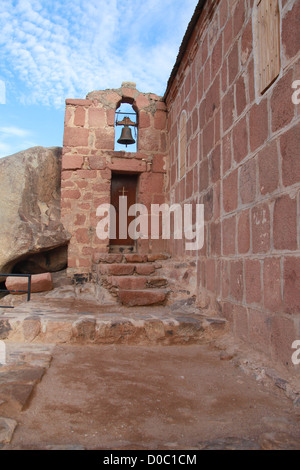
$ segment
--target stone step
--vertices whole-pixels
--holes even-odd
[[[107,279],[108,284],[111,284],[112,287],[116,287],[125,290],[138,290],[148,288],[157,288],[166,287],[168,284],[168,280],[164,278],[160,277],[142,276],[112,276]]]
[[[162,345],[201,344],[210,342],[224,335],[227,323],[225,319],[198,314],[185,315],[184,311],[171,312],[170,308],[160,305],[156,306],[151,312],[145,307],[128,308],[123,306],[97,304],[69,299],[44,299],[29,301],[13,309],[0,314],[0,338],[6,342],[12,342],[34,344],[36,349],[38,342],[46,347],[50,345],[67,343],[94,344]],[[45,367],[43,362],[35,361],[34,365]],[[24,344],[20,350],[24,355]]]
[[[130,290],[125,290],[119,289],[118,296],[120,301],[122,305],[131,306],[129,307],[138,306],[143,306],[158,305],[162,304],[166,301],[168,292],[167,290],[159,289]]]
[[[153,254],[143,255],[135,253],[122,254],[120,253],[99,253],[95,252],[93,256],[93,264],[106,263],[110,264],[115,263],[143,263],[167,260],[171,257],[167,254]]]

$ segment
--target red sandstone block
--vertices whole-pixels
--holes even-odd
[[[86,215],[82,214],[77,214],[76,217],[74,224],[75,225],[84,225],[86,221]]]
[[[85,244],[89,243],[89,232],[87,228],[80,228],[76,230],[74,234],[78,243],[82,243]]]
[[[129,290],[142,289],[146,289],[147,279],[146,277],[136,276],[113,276],[112,275],[111,280],[112,285],[124,290],[131,289]]]
[[[79,199],[81,195],[80,191],[78,190],[67,190],[63,189],[61,192],[61,196],[62,200],[67,199]]]
[[[150,103],[148,98],[144,95],[143,94],[139,94],[139,95],[136,99],[136,104],[139,110],[140,109],[144,108],[148,106],[149,106]]]
[[[291,314],[295,314],[299,313],[300,307],[300,257],[286,257],[284,261],[284,276],[283,297],[284,311]]]
[[[66,146],[74,147],[83,146],[88,146],[88,139],[89,131],[88,129],[80,128],[74,128],[66,127],[64,131],[63,145]]]
[[[211,64],[212,70],[212,77],[215,77],[219,70],[221,66],[222,62],[222,35],[220,35],[215,45],[214,46],[212,53]]]
[[[241,261],[231,261],[230,264],[230,294],[235,300],[242,301],[243,297],[244,288],[243,273],[243,262]]]
[[[296,197],[292,198],[288,195],[283,195],[276,199],[274,206],[273,226],[273,230],[274,248],[280,250],[297,250],[297,202]]]
[[[265,142],[268,136],[268,120],[267,99],[263,99],[259,105],[254,104],[250,111],[250,122],[249,126],[250,142],[250,147],[253,152],[255,150]]]
[[[166,128],[166,124],[167,118],[166,112],[158,110],[154,115],[154,125],[155,129],[159,129],[162,130]]]
[[[251,203],[255,200],[256,196],[256,160],[257,159],[253,158],[248,161],[240,168],[239,175],[239,187],[241,200],[243,204]]]
[[[267,203],[263,203],[253,208],[251,213],[252,235],[252,245],[253,253],[263,253],[268,251],[270,247],[270,212],[269,207]]]
[[[143,263],[147,261],[147,255],[142,255],[134,253],[132,254],[125,254],[125,259],[127,263]]]
[[[238,43],[236,42],[233,47],[228,57],[228,69],[229,85],[233,84],[232,83],[235,79],[238,73],[239,69],[239,60]]]
[[[231,145],[232,147],[232,141],[231,132],[229,132],[222,140],[222,151],[223,171],[223,175],[231,168],[232,162],[232,150]]]
[[[299,339],[297,330],[295,328],[295,324],[293,319],[280,316],[275,316],[272,318],[271,329],[271,345],[272,359],[275,363],[280,361],[285,367],[289,367],[295,370],[294,367],[295,367],[292,363],[292,355],[294,351],[291,347],[295,339]]]
[[[150,305],[161,304],[165,301],[166,297],[166,292],[163,290],[145,289],[147,290],[119,290],[119,297],[120,301],[123,305],[132,306],[139,306]]]
[[[128,170],[136,172],[145,172],[146,170],[146,162],[144,161],[133,159],[133,158],[129,160],[126,158],[113,158],[110,164],[108,161],[107,165],[108,169],[114,171],[128,171]],[[104,178],[103,174],[105,172],[101,172],[102,177]],[[111,179],[109,178],[107,177],[107,179]]]
[[[77,187],[80,189],[85,189],[87,188],[89,183],[87,182],[89,181],[83,180],[76,180],[76,182],[75,182]]]
[[[261,274],[261,263],[259,260],[247,259],[246,258],[244,267],[245,271],[245,284],[246,302],[247,304],[256,303],[260,303],[262,298]]]
[[[206,260],[206,287],[209,291],[214,292],[215,292],[216,284],[215,280],[216,274],[215,259],[210,258]]]
[[[155,272],[155,266],[151,264],[152,265],[146,264],[139,264],[135,266],[135,270],[137,274],[147,276],[145,275],[149,275]]]
[[[250,18],[244,31],[242,36],[241,43],[241,62],[243,66],[247,61],[252,51],[253,47],[253,43],[252,24],[252,18]]]
[[[140,129],[139,132],[139,147],[145,151],[159,151],[160,149],[160,132],[159,130],[150,128],[145,128],[147,129]]]
[[[144,111],[141,111],[139,114],[139,129],[142,129],[150,127],[150,115]]]
[[[258,155],[259,179],[259,185],[261,194],[265,195],[266,194],[271,193],[277,189],[279,184],[278,154],[276,141],[273,141],[263,149]]]
[[[92,155],[94,156],[89,156],[89,165],[92,170],[103,169],[105,169],[106,165],[106,159],[103,157],[98,156],[96,155]]]
[[[94,103],[90,100],[84,99],[66,99],[65,101],[66,105],[81,106],[89,106],[93,104]]]
[[[201,192],[207,189],[209,184],[209,172],[208,159],[206,158],[200,163],[199,178],[199,192]]]
[[[300,160],[299,156],[300,138],[300,128],[298,124],[285,133],[280,137],[280,145],[282,160],[282,177],[284,186],[288,186],[300,182]]]
[[[248,317],[248,313],[246,308],[240,305],[233,305],[233,311],[232,316],[233,314],[234,333],[236,337],[245,342],[247,342],[249,338]]]
[[[225,299],[229,296],[230,290],[230,262],[226,260],[222,260],[221,270],[221,274],[222,282],[221,281],[222,287],[222,298]]]
[[[249,331],[249,340],[252,346],[270,356],[271,350],[271,317],[264,312],[256,310],[250,308],[248,311]]]
[[[41,274],[36,274],[31,276],[31,287],[30,291],[33,293],[38,292],[49,291],[53,289],[52,277],[51,273],[43,273]],[[6,278],[5,285],[8,290],[13,294],[22,294],[25,292],[12,292],[15,291],[27,291],[28,285],[28,277],[14,277],[10,276]]]
[[[115,122],[115,110],[113,109],[109,109],[106,111],[107,115],[106,113],[107,119],[107,125],[109,126],[113,126],[114,128]]]
[[[236,103],[236,107],[238,117],[244,110],[246,105],[246,90],[244,77],[242,74],[238,79],[235,85]]]
[[[227,0],[225,1],[221,1],[219,9],[219,14],[220,28],[221,30],[226,23],[228,18],[228,4]]]
[[[104,128],[106,125],[106,113],[104,109],[102,108],[94,108],[90,107],[88,111],[88,121],[89,127],[94,128]]]
[[[86,112],[84,108],[83,107],[79,107],[75,110],[74,121],[74,125],[77,126],[84,127],[85,123],[85,118]]]
[[[95,147],[96,149],[105,150],[113,150],[114,148],[114,129],[108,128],[104,128],[106,129],[97,129],[95,132]]]
[[[234,87],[231,87],[228,91],[224,97],[222,101],[222,105],[223,125],[223,132],[224,132],[233,124],[234,114]]]
[[[220,256],[221,254],[221,223],[217,222],[215,222],[210,224],[210,243],[211,251],[212,255]]]
[[[245,3],[243,2],[237,1],[233,16],[233,33],[234,37],[238,35],[240,32],[243,26],[245,19]]]
[[[246,210],[239,215],[238,224],[238,253],[243,254],[248,253],[248,252],[250,248],[250,225],[249,210]]]
[[[96,252],[93,255],[93,262],[97,264],[101,263],[100,262],[112,264],[113,263],[121,263],[123,258],[123,255],[121,254],[115,253],[117,254],[112,253],[108,253]]]
[[[235,254],[236,249],[235,245],[236,231],[236,216],[232,216],[223,220],[222,224],[223,240],[223,255],[230,255]]]
[[[265,258],[263,262],[263,287],[264,303],[264,307],[272,312],[280,311],[282,307],[281,282],[281,273],[280,258]]]
[[[78,258],[77,263],[78,267],[81,268],[89,268],[91,265],[91,263],[89,259],[85,258]]]
[[[295,110],[295,106],[291,99],[291,85],[293,81],[293,70],[291,70],[287,73],[278,81],[273,89],[271,100],[272,126],[272,132],[276,132],[285,126],[290,123],[294,116]]]
[[[76,175],[77,173],[78,178],[85,179],[93,179],[97,178],[97,171],[95,170],[90,170],[86,169],[84,170],[77,170]]]
[[[102,264],[104,265],[100,265],[100,272],[103,274],[107,274],[111,275],[116,276],[130,275],[133,274],[135,267],[133,264]]]
[[[231,18],[229,15],[229,19],[226,24],[223,33],[223,46],[224,44],[223,51],[223,56],[225,57],[228,51],[232,44],[233,33],[232,22]]]
[[[66,170],[75,169],[73,170],[79,169],[82,167],[83,163],[83,156],[79,155],[70,155],[66,154],[62,156],[62,170]]]
[[[291,9],[286,10],[285,16],[282,19],[282,46],[285,53],[287,59],[294,57],[299,51],[300,37],[299,21],[300,13],[300,5],[298,1],[296,1]]]
[[[232,132],[233,138],[233,148],[234,158],[237,163],[241,162],[248,154],[248,128],[246,116],[239,121],[235,125]]]
[[[238,198],[238,191],[237,187],[238,181],[238,171],[237,169],[233,171],[228,175],[228,176],[224,178],[223,183],[223,207],[225,212],[230,212],[236,209],[237,208]]]

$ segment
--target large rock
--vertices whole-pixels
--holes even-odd
[[[70,236],[65,230],[60,221],[60,193],[61,171],[61,159],[62,149],[58,147],[48,148],[34,147],[4,158],[0,160],[0,273],[10,273],[17,264],[38,253],[56,251],[55,249],[67,244]]]

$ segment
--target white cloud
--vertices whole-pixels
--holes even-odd
[[[6,78],[12,74],[15,80],[19,101],[28,104],[38,103],[58,107],[63,105],[66,97],[82,98],[91,90],[119,87],[123,80],[134,80],[140,90],[163,94],[184,33],[197,2],[196,0],[163,0],[135,0],[120,2],[116,0],[71,0],[62,1],[30,0],[18,0],[13,8],[11,0],[2,0],[0,8],[0,28],[2,32],[0,40],[4,57],[2,75]]]
[[[11,126],[2,126],[0,129],[0,158],[1,158],[21,150],[31,147],[35,145],[34,141],[31,138],[31,131],[19,127]]]
[[[14,136],[15,137],[24,137],[30,135],[30,132],[27,130],[21,128],[13,127],[15,126],[10,126],[8,127],[0,127],[0,132],[5,139],[6,135],[8,137]]]

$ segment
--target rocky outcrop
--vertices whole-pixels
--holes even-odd
[[[30,263],[45,266],[37,268],[33,272],[53,271],[63,269],[66,259],[60,250],[58,255],[57,249],[67,245],[70,236],[65,230],[60,221],[61,154],[63,149],[56,147],[48,148],[34,147],[4,158],[0,160],[0,273],[10,273],[18,263],[22,273],[22,263],[27,263],[27,272],[31,272],[29,267]],[[34,258],[39,253],[36,264]]]

